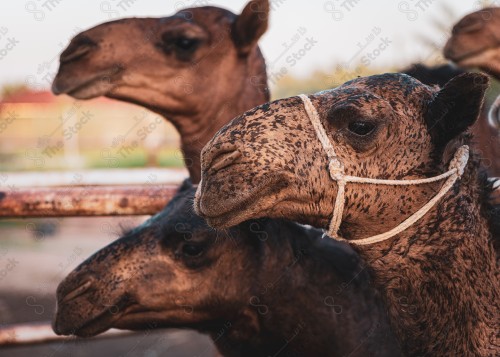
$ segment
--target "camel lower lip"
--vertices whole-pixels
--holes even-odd
[[[114,327],[117,322],[121,321],[119,320],[125,316],[132,315],[136,313],[140,313],[144,311],[136,304],[132,304],[126,308],[127,311],[120,313],[118,312],[114,314],[108,308],[90,320],[84,323],[80,327],[76,328],[68,333],[62,333],[65,334],[75,335],[79,337],[92,337],[104,332]]]
[[[255,206],[259,204],[260,198],[269,195],[272,191],[276,190],[276,184],[281,181],[279,177],[277,177],[268,183],[259,186],[250,191],[250,193],[244,198],[232,204],[223,212],[208,212],[208,213],[201,211],[201,214],[210,226],[218,228],[227,228],[238,224],[245,220],[245,212],[251,211]],[[251,218],[257,218],[256,216]]]
[[[94,78],[90,80],[85,82],[84,82],[77,86],[72,89],[66,91],[65,93],[71,96],[77,97],[79,93],[82,93],[87,89],[94,85],[95,82],[99,80],[99,78]],[[95,95],[92,97],[96,97],[100,95]]]
[[[108,321],[110,322],[102,325],[102,322],[109,318],[108,311],[105,310],[90,320],[85,322],[78,327],[74,327],[64,326],[61,328],[60,324],[54,323],[54,329],[55,333],[59,335],[73,335],[81,337],[91,337],[108,330],[111,326],[112,321]],[[97,328],[95,327],[100,326]]]

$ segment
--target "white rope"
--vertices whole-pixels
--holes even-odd
[[[465,145],[459,148],[450,163],[448,171],[440,175],[431,178],[404,180],[391,180],[367,178],[345,175],[344,171],[344,167],[326,133],[315,107],[307,96],[303,94],[299,96],[303,102],[307,114],[315,130],[317,136],[327,154],[329,160],[329,172],[332,179],[338,183],[338,191],[335,201],[333,214],[328,231],[328,235],[336,240],[347,241],[347,240],[339,236],[338,232],[342,219],[345,202],[345,187],[348,182],[353,183],[387,185],[417,185],[435,182],[448,178],[437,194],[416,212],[394,228],[386,232],[363,239],[349,240],[349,242],[360,245],[372,244],[386,240],[400,233],[410,227],[424,216],[428,211],[434,207],[437,203],[453,186],[463,173],[469,157],[469,148]]]
[[[488,114],[488,122],[490,126],[496,129],[500,129],[500,95],[499,95],[494,102],[491,107]]]

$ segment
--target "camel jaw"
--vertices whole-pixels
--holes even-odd
[[[57,335],[72,335],[80,337],[92,337],[104,332],[113,327],[113,323],[120,317],[114,315],[107,309],[88,320],[76,324],[74,318],[68,317],[58,309],[56,315],[52,324],[52,328]]]
[[[288,186],[288,181],[284,174],[278,173],[261,184],[245,192],[241,192],[234,198],[228,199],[224,199],[224,205],[220,205],[220,193],[206,190],[207,186],[202,179],[195,194],[194,208],[196,213],[201,217],[205,219],[209,226],[217,229],[228,228],[236,225],[251,218],[259,218],[268,216],[266,213],[271,206],[274,206],[282,200],[278,198],[283,193],[284,188]],[[272,196],[276,199],[266,199]]]

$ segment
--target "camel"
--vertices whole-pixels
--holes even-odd
[[[224,232],[208,229],[204,220],[193,213],[192,204],[196,188],[187,180],[164,210],[116,241],[94,254],[67,276],[57,289],[58,310],[54,323],[55,333],[93,336],[112,327],[124,329],[191,328],[210,335],[220,353],[226,356],[400,356],[399,347],[389,327],[386,311],[380,296],[370,283],[368,274],[358,256],[345,244],[322,238],[318,231],[284,220],[255,220],[245,222]]]
[[[115,242],[96,253],[72,272],[59,286],[57,296],[58,306],[54,324],[55,333],[91,336],[113,327],[133,329],[168,327],[192,328],[210,334],[218,349],[227,356],[297,355],[367,355],[396,356],[400,353],[378,293],[370,284],[359,257],[346,245],[321,239],[322,232],[282,220],[250,221],[236,227],[228,233],[214,231],[200,218],[191,213],[195,188],[187,181],[172,201],[160,213]],[[212,87],[221,89],[216,94],[221,98],[231,98],[237,84],[245,88],[246,96],[234,98],[236,104],[225,109],[226,101],[201,94],[196,105],[189,103],[193,108],[211,107],[204,117],[197,111],[174,119],[184,145],[196,141],[196,145],[185,151],[186,162],[199,162],[201,148],[208,140],[211,132],[229,121],[237,110],[243,111],[267,100],[266,73],[257,71],[263,67],[264,60],[257,46],[257,41],[268,25],[261,15],[270,12],[267,1],[251,1],[235,21],[234,15],[217,8],[186,9],[180,12],[204,20],[203,27],[214,28],[211,37],[228,39],[219,35],[235,23],[247,23],[249,29],[239,28],[254,46],[245,50],[253,57],[240,59],[248,67],[236,72],[231,78],[235,86],[216,85],[221,77],[218,65],[212,71],[213,61],[204,60],[189,69],[211,77]],[[130,47],[139,42],[137,29],[148,28],[152,19],[124,19],[101,25],[77,35],[62,55],[61,67],[54,83],[54,89],[76,97],[89,98],[100,95],[132,101],[123,96],[118,97],[116,88],[130,82],[130,78],[144,77],[142,66],[127,66],[124,77],[112,78],[113,87],[97,79],[104,74],[95,68],[108,68],[113,61],[120,62],[120,56],[134,56],[142,51],[130,51]],[[156,84],[168,90],[169,76],[141,83],[136,102],[149,108],[161,108],[163,113],[171,113],[172,99],[194,101],[178,91],[169,101],[167,95],[149,98],[144,93],[154,93]],[[95,51],[109,47],[113,40],[115,59],[100,64]],[[231,63],[243,55],[236,50],[225,50],[220,62]],[[200,175],[200,166],[190,165],[191,182],[198,183]],[[169,59],[173,63],[157,61],[156,66],[175,67],[177,58]],[[247,76],[253,76],[251,83],[257,79],[256,85],[250,86]],[[85,48],[88,42],[94,43],[92,51]],[[119,39],[124,36],[117,31],[125,31],[127,42]],[[259,17],[242,21],[241,16]],[[202,133],[195,129],[209,127]],[[210,19],[221,24],[209,24]],[[161,57],[162,53],[149,55]],[[169,29],[162,27],[163,34]]]
[[[460,67],[468,69],[477,67],[500,81],[500,8],[486,8],[467,15],[463,18],[453,27],[452,35],[446,44],[444,50],[445,57],[456,63]],[[490,173],[495,176],[500,176],[500,147],[499,143],[500,139],[500,117],[499,113],[500,101],[500,95],[493,104],[488,115],[488,122],[490,126],[482,125],[478,125],[478,130],[477,137],[481,139],[479,143],[482,151],[491,163]],[[479,124],[485,124],[487,120],[480,120]]]
[[[478,68],[500,80],[500,7],[493,7],[491,8],[485,8],[467,15],[458,22],[452,29],[452,35],[446,44],[444,50],[445,57],[456,63],[459,66],[465,68]]]
[[[60,56],[60,67],[51,87],[55,94],[67,94],[77,99],[88,99],[103,96],[143,106],[161,115],[171,122],[182,135],[181,146],[189,173],[194,182],[199,181],[199,162],[197,153],[219,128],[235,116],[253,107],[269,100],[265,62],[256,43],[267,28],[268,1],[252,0],[238,16],[222,8],[208,6],[181,10],[172,16],[157,18],[128,18],[104,23],[76,35]],[[205,117],[210,117],[212,121],[206,122]]]
[[[375,285],[383,295],[391,323],[404,354],[414,356],[491,356],[500,354],[499,325],[500,285],[494,243],[500,240],[500,210],[489,205],[487,198],[493,188],[485,176],[479,174],[478,159],[473,151],[467,160],[470,137],[467,131],[479,114],[489,77],[469,72],[450,80],[442,89],[427,86],[407,75],[395,73],[354,79],[337,88],[309,96],[292,97],[261,105],[236,118],[218,132],[202,151],[202,179],[196,194],[195,211],[212,226],[219,229],[260,217],[285,218],[319,227],[329,227],[328,236],[349,242],[366,262]]]
[[[196,184],[199,180],[199,164],[197,153],[218,129],[234,117],[255,106],[269,101],[265,61],[255,43],[267,29],[258,22],[250,23],[251,7],[247,7],[245,15],[232,33],[224,15],[226,10],[210,7],[180,10],[175,16],[163,18],[128,18],[105,23],[78,34],[60,56],[60,67],[52,86],[54,94],[67,94],[78,99],[88,99],[104,96],[139,105],[158,113],[173,123],[177,130],[182,133],[181,148],[190,176]],[[496,134],[490,128],[479,125],[477,132],[481,149],[486,162],[492,162],[490,174],[500,176],[500,154],[489,139]],[[427,84],[444,82],[457,72],[443,68],[438,71],[428,71],[421,66],[417,72],[411,67],[408,72]],[[254,27],[256,36],[246,33],[247,29]],[[203,120],[207,116],[214,120],[209,123]]]

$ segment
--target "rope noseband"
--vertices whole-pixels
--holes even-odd
[[[328,169],[332,180],[337,181],[338,189],[334,207],[333,216],[328,231],[328,235],[336,240],[347,241],[347,240],[339,236],[338,232],[342,219],[345,202],[345,187],[347,183],[373,184],[380,185],[417,185],[434,182],[447,179],[438,193],[416,212],[410,216],[397,226],[386,232],[366,238],[348,241],[358,245],[365,245],[380,242],[390,238],[400,233],[410,227],[425,215],[452,187],[457,180],[462,176],[469,157],[469,147],[466,145],[459,147],[449,165],[449,170],[442,174],[434,177],[422,179],[402,180],[388,180],[367,178],[345,175],[344,166],[340,159],[337,155],[332,144],[329,139],[317,113],[316,109],[307,95],[299,95],[303,103],[307,114],[315,130],[317,136],[327,154],[329,161]]]

